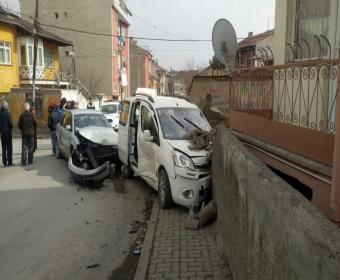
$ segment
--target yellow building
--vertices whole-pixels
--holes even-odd
[[[34,40],[33,36],[34,30],[33,24],[13,14],[6,11],[0,7],[0,98],[9,99],[14,121],[16,121],[23,108],[25,102],[32,102],[32,82],[33,74]],[[64,81],[60,81],[60,65],[58,47],[71,47],[73,43],[45,30],[40,28],[38,37],[37,52],[36,75],[36,84],[38,89],[36,93],[35,105],[39,122],[44,123],[47,118],[47,108],[48,104],[55,103],[60,99],[60,95],[56,89],[67,88],[69,83]]]

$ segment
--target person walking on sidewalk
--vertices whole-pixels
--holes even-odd
[[[22,135],[22,153],[21,162],[24,167],[27,163],[28,160],[28,164],[33,164],[34,142],[34,132],[37,125],[36,121],[32,114],[30,112],[30,106],[27,102],[24,105],[25,112],[21,114],[18,122],[18,126],[21,131]]]
[[[1,136],[2,154],[2,159],[4,167],[8,166],[12,166],[12,130],[13,126],[12,117],[9,111],[8,110],[8,104],[6,101],[2,101],[1,103],[0,118],[0,132]]]
[[[56,151],[57,139],[56,131],[57,125],[59,121],[58,113],[55,109],[54,111],[54,106],[50,105],[48,109],[49,114],[48,119],[48,128],[50,129],[50,133],[52,145],[52,155],[56,155]]]

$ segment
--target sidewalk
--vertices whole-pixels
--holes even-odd
[[[189,280],[200,279],[208,279],[215,280],[219,279],[232,280],[230,269],[228,265],[224,263],[217,250],[216,237],[216,222],[211,225],[195,231],[188,230],[184,228],[184,221],[188,214],[186,209],[179,207],[175,207],[172,209],[159,211],[158,220],[156,226],[147,273],[146,279],[185,279]]]

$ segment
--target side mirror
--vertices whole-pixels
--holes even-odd
[[[65,129],[71,131],[72,129],[71,125],[67,125],[66,124]]]
[[[151,136],[151,134],[149,130],[146,130],[143,132],[142,139],[144,142],[152,142],[154,138],[155,137]]]

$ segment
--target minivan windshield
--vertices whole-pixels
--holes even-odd
[[[118,113],[118,104],[109,104],[105,105],[102,105],[101,107],[101,111],[105,114],[114,114]]]
[[[198,109],[188,108],[162,108],[157,110],[157,112],[160,122],[164,138],[171,140],[183,140],[184,136],[191,132],[195,129],[201,129],[206,131],[210,131],[210,127],[206,119],[202,113]]]

